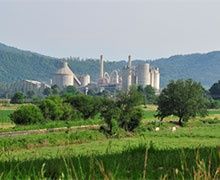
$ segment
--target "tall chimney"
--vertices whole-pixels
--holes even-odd
[[[100,58],[100,78],[101,80],[104,76],[104,66],[103,55],[101,55]]]
[[[128,68],[131,68],[131,55],[129,55],[128,58]]]

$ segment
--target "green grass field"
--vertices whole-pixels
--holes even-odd
[[[64,132],[36,135],[29,135],[14,137],[2,137],[0,143],[0,168],[3,179],[7,179],[13,177],[28,178],[36,176],[45,177],[51,177],[62,178],[62,176],[69,179],[78,176],[84,176],[87,180],[93,174],[95,178],[102,178],[106,175],[111,179],[125,178],[138,179],[144,175],[143,171],[144,167],[145,152],[147,148],[154,147],[149,150],[146,168],[146,179],[153,178],[157,179],[161,177],[176,178],[187,177],[191,178],[196,175],[200,175],[201,166],[205,166],[202,172],[210,173],[210,177],[214,177],[220,162],[219,150],[220,142],[220,122],[213,124],[202,124],[194,126],[191,123],[191,127],[187,126],[182,128],[178,128],[176,132],[171,132],[170,126],[162,126],[159,132],[147,130],[147,126],[143,126],[132,134],[121,131],[120,135],[113,138],[108,138],[101,133],[95,130],[70,132]],[[212,161],[212,167],[208,168],[209,161]],[[92,170],[88,164],[91,161]],[[199,172],[193,172],[193,167]],[[181,174],[175,174],[176,170]],[[197,163],[205,163],[200,165]],[[54,161],[57,164],[54,166]],[[200,151],[197,155],[197,151]],[[79,166],[82,166],[80,170]]]
[[[13,137],[1,137],[0,144],[0,179],[38,179],[43,179],[47,178],[56,179],[220,179],[220,110],[209,110],[209,116],[204,118],[198,117],[192,119],[183,127],[177,127],[176,131],[172,133],[171,128],[176,125],[168,120],[177,120],[176,117],[170,117],[162,123],[154,119],[155,107],[151,106],[144,110],[144,116],[142,125],[132,133],[128,133],[121,130],[113,137],[109,138],[97,130],[81,130],[57,132],[53,132],[46,134],[24,135]],[[42,125],[18,126],[7,130],[15,130],[34,129],[58,127],[67,127],[88,124],[99,124],[103,122],[97,117],[95,120],[86,121],[54,122],[48,122]],[[8,110],[0,110],[0,119],[5,123],[11,123],[7,116],[14,111]],[[160,128],[160,131],[155,131],[156,126]]]
[[[0,123],[5,123],[9,122],[10,124],[11,120],[10,122],[10,117],[9,117],[12,112],[13,114],[13,110],[0,110]]]

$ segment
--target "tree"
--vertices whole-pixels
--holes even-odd
[[[145,103],[148,104],[156,104],[157,98],[155,91],[155,90],[151,85],[147,85],[144,89]]]
[[[53,85],[51,88],[51,91],[53,95],[58,95],[60,93],[60,89],[57,85]]]
[[[77,87],[71,86],[67,86],[63,91],[64,95],[65,93],[75,95],[79,93],[77,89],[75,88]]]
[[[35,93],[32,89],[31,91],[29,91],[26,93],[27,97],[27,98],[31,99],[35,94]]]
[[[43,95],[48,96],[52,95],[52,91],[51,88],[47,87],[43,90]]]
[[[102,129],[106,132],[111,135],[115,133],[113,129],[114,127],[112,126],[117,126],[117,124],[114,124],[114,121],[118,121],[118,120],[120,113],[120,109],[116,106],[116,102],[112,99],[104,98],[102,99],[102,103],[100,107],[100,117],[103,118],[104,122],[107,124],[107,128],[106,129],[103,125],[101,128]]]
[[[80,95],[70,96],[72,97],[67,97],[66,102],[71,104],[74,109],[75,109],[82,115],[83,119],[93,118],[94,116],[98,114],[101,102],[101,99],[98,97],[87,96],[82,94],[78,94]]]
[[[137,87],[133,86],[132,86],[128,92],[122,92],[118,94],[116,102],[117,107],[120,109],[120,114],[118,120],[119,126],[127,131],[133,131],[139,124],[141,120],[142,116],[142,110],[136,106],[140,105],[143,101],[143,96],[137,89]]]
[[[76,109],[73,108],[70,104],[66,103],[58,96],[50,96],[38,103],[38,105],[41,110],[43,114],[45,119],[50,120],[60,120],[67,121],[77,119],[80,117],[79,114]]]
[[[39,107],[41,110],[43,114],[45,119],[50,120],[60,120],[63,114],[62,108],[62,104],[60,100],[53,98],[46,98],[46,99],[40,102]]]
[[[40,109],[35,105],[31,104],[29,105],[25,105],[21,106],[18,110],[14,111],[14,113],[10,115],[11,120],[15,123],[18,124],[34,124],[40,122],[42,122],[44,119]]]
[[[11,99],[11,103],[16,104],[20,104],[24,103],[25,97],[23,93],[19,92],[15,93],[14,95]]]
[[[218,82],[213,84],[209,90],[210,93],[212,97],[216,99],[220,98],[220,81],[218,81]]]
[[[158,99],[158,107],[156,117],[160,118],[162,120],[166,117],[172,115],[179,117],[179,125],[183,126],[183,122],[187,122],[189,118],[194,117],[197,115],[199,115],[203,116],[207,115],[207,105],[208,101],[206,95],[205,96],[205,91],[201,84],[191,80],[192,79],[187,79],[189,80],[182,80],[172,81],[169,83],[165,89],[163,89]]]
[[[117,99],[117,103],[118,107],[123,110],[133,108],[135,106],[139,105],[143,103],[143,94],[140,92],[139,92],[137,87],[135,86],[131,86],[128,92],[124,92],[124,91],[119,92],[116,98]]]

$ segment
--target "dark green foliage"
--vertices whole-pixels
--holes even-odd
[[[127,129],[128,131],[132,131],[139,126],[140,123],[143,116],[143,111],[139,108],[134,108],[130,113],[130,120],[127,125]]]
[[[119,126],[126,130],[127,131],[133,131],[139,124],[141,120],[142,116],[142,110],[135,107],[139,105],[143,102],[143,96],[137,89],[137,87],[133,86],[132,86],[128,92],[122,92],[118,94],[116,102],[117,106],[120,110],[120,115],[118,120]]]
[[[23,93],[19,92],[18,92],[16,93],[15,93],[13,97],[11,99],[11,103],[14,104],[20,104],[24,103],[25,97]]]
[[[57,58],[53,58],[28,51],[24,51],[14,48],[5,45],[0,43],[0,61],[1,65],[0,70],[0,78],[2,82],[11,82],[15,81],[19,79],[33,79],[45,81],[49,81],[52,77],[54,73],[61,64],[61,63]]]
[[[63,100],[61,97],[57,96],[50,96],[40,102],[38,105],[42,112],[45,118],[45,119],[50,120],[66,120],[64,121],[77,119],[79,118],[79,114],[77,112],[70,104],[63,102]]]
[[[19,124],[33,124],[41,122],[44,120],[43,116],[40,109],[37,106],[33,105],[26,105],[22,106],[12,114],[10,116],[11,119],[14,123]]]
[[[104,121],[107,125],[107,127],[103,126],[100,128],[105,132],[106,132],[111,135],[117,133],[113,131],[114,127],[112,126],[118,126],[116,121],[118,120],[120,113],[120,109],[116,106],[116,102],[115,101],[111,99],[103,98],[102,101],[102,105],[100,107],[100,117],[103,118]]]
[[[156,104],[157,98],[155,90],[151,85],[147,85],[146,87],[138,86],[137,88],[138,92],[140,92],[143,96],[143,100],[144,104]]]
[[[70,104],[66,103],[62,103],[62,109],[61,107],[62,112],[62,116],[60,120],[76,120],[80,119],[80,115],[77,111],[77,110],[73,108]]]
[[[131,86],[129,91],[127,92],[119,92],[116,98],[117,98],[117,106],[123,110],[133,108],[135,106],[139,105],[143,103],[143,94],[140,92],[139,92],[137,87],[135,86]]]
[[[209,109],[219,109],[220,107],[220,100],[216,100],[210,99],[208,106]]]
[[[48,96],[52,95],[52,91],[51,88],[48,87],[43,90],[43,95]]]
[[[220,81],[218,81],[218,82],[213,84],[209,90],[211,96],[216,99],[220,99]]]
[[[101,99],[98,97],[88,96],[81,94],[73,96],[67,98],[66,102],[70,103],[74,109],[76,109],[81,115],[83,119],[86,119],[93,118],[99,113],[99,109],[101,104]]]
[[[59,87],[57,85],[54,85],[51,87],[51,91],[52,95],[59,95],[60,91],[61,91]]]
[[[65,94],[71,95],[75,95],[79,93],[77,89],[75,88],[77,87],[71,86],[67,86],[62,92],[62,94],[66,95]]]
[[[158,108],[157,112],[156,117],[159,117],[161,120],[166,117],[172,115],[178,116],[179,118],[179,125],[183,125],[181,124],[186,121],[191,117],[195,117],[197,115],[205,116],[208,112],[207,111],[208,100],[205,94],[205,91],[201,85],[202,84],[195,82],[190,79],[188,80],[183,80],[171,81],[168,85],[161,93],[158,100]]]
[[[146,104],[156,104],[157,100],[157,97],[155,93],[155,89],[153,88],[151,87],[153,86],[147,85],[144,89],[145,100]]]
[[[45,119],[50,120],[60,120],[63,114],[63,112],[61,108],[62,108],[62,103],[60,102],[55,101],[51,99],[46,99],[42,101],[41,101],[39,105],[39,107],[41,110],[45,118]]]

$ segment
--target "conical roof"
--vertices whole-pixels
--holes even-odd
[[[59,69],[58,70],[55,74],[64,75],[72,75],[73,77],[74,74],[70,68],[69,67],[67,63],[68,62],[63,62],[63,64],[61,68]]]

